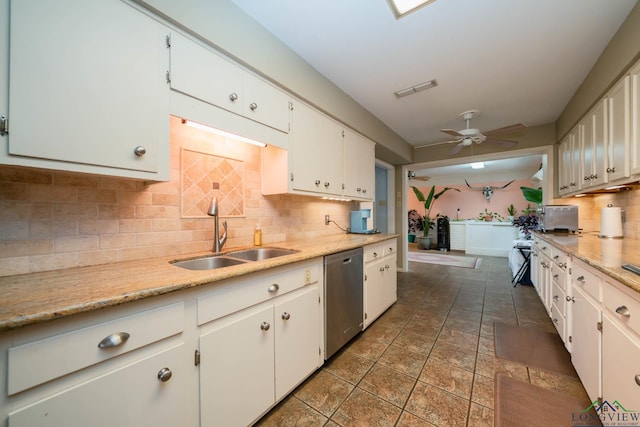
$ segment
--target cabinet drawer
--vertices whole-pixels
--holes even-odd
[[[276,274],[270,275],[252,275],[230,281],[225,285],[220,286],[210,293],[198,298],[198,325],[200,325],[262,302],[303,287],[303,286],[321,281],[323,276],[323,268],[322,259]]]
[[[363,253],[364,257],[364,262],[370,262],[380,258],[385,255],[385,251],[386,241],[385,244],[377,244],[366,246],[365,245]]]
[[[540,253],[544,253],[545,254],[549,257],[551,257],[552,247],[550,244],[545,241],[541,239],[540,238],[538,245],[538,246]]]
[[[557,309],[561,315],[566,316],[566,294],[563,289],[561,289],[558,285],[554,283],[552,287],[551,302]]]
[[[185,394],[187,377],[184,367],[185,348],[182,343],[110,372],[21,408],[9,414],[8,423],[11,427],[80,426],[104,427],[119,426],[185,426],[186,403]],[[169,369],[171,373],[171,378],[163,382],[158,377],[158,372],[164,368]]]
[[[398,240],[394,239],[393,240],[389,240],[384,242],[383,245],[383,256],[392,255],[396,253],[397,251],[397,241]]]
[[[554,283],[563,290],[566,291],[567,272],[565,269],[561,268],[555,263],[551,265],[551,277]]]
[[[565,252],[557,248],[552,246],[551,249],[551,258],[554,263],[555,264],[564,269],[568,266],[569,257],[568,256]]]
[[[616,287],[611,283],[605,282],[603,289],[603,304],[612,317],[640,336],[640,302],[634,294],[630,293]]]
[[[598,302],[602,301],[601,292],[601,280],[597,275],[586,268],[583,264],[577,262],[572,265],[571,282],[572,280],[572,285],[582,290]]]
[[[184,303],[180,302],[134,315],[54,336],[26,344],[10,348],[8,354],[8,394],[11,395],[29,388],[125,353],[182,332],[184,328]],[[109,337],[115,338],[110,346],[100,348],[99,344]],[[118,333],[130,334],[119,344],[115,339]]]
[[[559,312],[556,305],[553,305],[551,311],[551,319],[561,338],[563,342],[566,342],[565,337],[566,339],[565,328],[565,316]]]

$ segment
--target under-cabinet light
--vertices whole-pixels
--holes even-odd
[[[248,138],[205,125],[188,120],[184,119],[181,121],[186,125],[193,128],[206,131],[212,133],[229,138],[261,147],[266,147],[267,144]]]
[[[475,162],[470,164],[472,169],[481,169],[485,167],[484,163],[482,162]]]

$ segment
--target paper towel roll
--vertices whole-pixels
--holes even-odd
[[[611,267],[619,267],[623,264],[622,259],[622,247],[623,243],[622,239],[600,239],[601,247],[601,257],[600,261],[603,265]]]
[[[602,207],[601,210],[601,225],[600,236],[605,237],[623,237],[622,226],[622,218],[621,214],[622,212],[620,207]]]

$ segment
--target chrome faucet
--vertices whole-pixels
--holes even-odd
[[[216,197],[214,197],[207,213],[210,217],[211,216],[215,217],[214,238],[214,243],[213,250],[216,254],[221,251],[227,239],[227,222],[223,220],[223,224],[224,232],[221,238],[219,235],[220,232],[219,225],[218,202]]]

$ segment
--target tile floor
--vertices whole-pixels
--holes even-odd
[[[498,371],[537,385],[581,397],[586,395],[578,379],[548,373],[494,357],[493,322],[498,321],[526,326],[539,326],[549,331],[555,331],[534,289],[529,286],[512,287],[506,258],[482,257],[481,268],[471,269],[410,262],[408,272],[398,274],[398,301],[373,324],[332,358],[288,397],[260,420],[257,425],[267,426],[493,426],[494,375]]]

